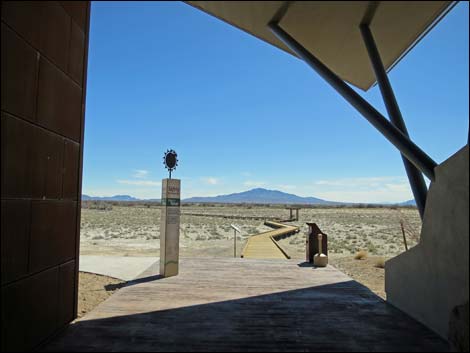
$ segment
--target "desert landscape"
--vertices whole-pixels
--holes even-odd
[[[384,298],[383,265],[386,260],[405,251],[403,231],[409,248],[418,243],[421,223],[418,212],[415,207],[377,206],[360,205],[355,207],[324,206],[320,207],[310,206],[300,209],[299,220],[287,223],[299,226],[301,231],[278,242],[294,260],[305,261],[305,242],[308,229],[306,222],[315,222],[328,237],[329,262],[363,284]],[[82,206],[81,225],[81,255],[150,256],[159,257],[160,204],[152,202],[127,202],[84,201]],[[237,256],[239,256],[247,239],[252,235],[272,229],[264,225],[264,220],[289,219],[289,212],[284,205],[196,204],[184,204],[181,208],[180,257],[228,257],[233,256],[234,233],[231,224],[237,225],[243,232],[237,236]]]
[[[404,226],[408,247],[414,246],[418,242],[421,222],[417,210],[412,207],[340,207],[325,206],[302,208],[299,214],[299,220],[289,223],[300,227],[302,231],[278,242],[293,259],[301,259],[305,258],[305,238],[308,228],[305,222],[315,222],[328,237],[329,251],[332,256],[349,256],[361,250],[367,251],[371,255],[387,257],[396,256],[405,250],[403,237],[400,221]],[[81,255],[159,256],[160,207],[159,203],[128,203],[85,201],[83,205],[81,220]],[[180,244],[182,256],[196,257],[213,256],[233,256],[233,231],[229,224],[236,224],[242,231],[237,240],[239,251],[249,236],[272,228],[264,226],[264,220],[283,219],[289,218],[289,211],[280,205],[182,205],[181,210]]]

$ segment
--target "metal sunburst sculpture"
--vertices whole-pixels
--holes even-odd
[[[176,169],[176,167],[178,164],[177,153],[173,150],[172,149],[166,151],[163,158],[163,163],[168,170],[169,172],[169,179],[171,179],[171,175],[172,171]]]

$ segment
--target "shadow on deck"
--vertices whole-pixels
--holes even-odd
[[[194,259],[183,261],[181,274],[176,277],[137,282],[128,287],[122,289],[84,318],[69,327],[64,334],[45,347],[44,351],[447,351],[448,347],[446,342],[417,322],[385,302],[366,288],[332,267],[317,269],[301,266],[295,261],[283,261],[227,259]],[[145,279],[155,274],[155,266],[142,275]]]

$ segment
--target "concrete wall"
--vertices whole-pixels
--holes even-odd
[[[436,180],[431,184],[428,196],[421,235],[420,244],[406,252],[388,261],[385,270],[385,287],[388,301],[438,333],[444,338],[448,339],[448,330],[451,311],[455,306],[463,304],[469,300],[469,149],[468,145],[436,168]]]
[[[2,351],[31,349],[52,335],[76,317],[78,281],[78,257],[82,158],[85,90],[89,19],[89,1],[60,2],[52,1],[2,1],[1,6],[1,301]]]

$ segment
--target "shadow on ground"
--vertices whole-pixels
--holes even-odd
[[[448,351],[448,344],[425,327],[379,298],[367,288],[352,280],[339,283],[311,287],[231,300],[222,301],[129,315],[79,321],[69,327],[66,331],[43,351],[397,351]],[[136,290],[139,284],[147,287],[155,280],[147,277],[134,281],[133,288],[121,290]],[[142,295],[135,300],[145,300]],[[191,289],[182,287],[182,291]]]

